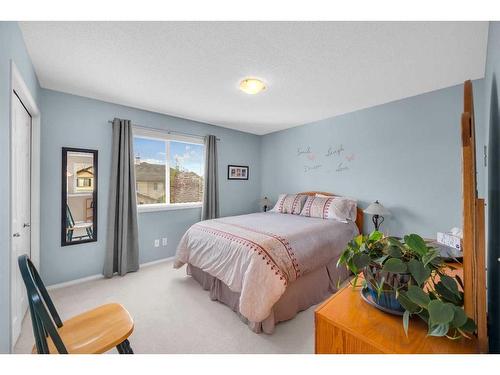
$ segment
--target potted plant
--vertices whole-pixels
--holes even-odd
[[[355,275],[353,286],[357,285],[359,275],[362,271],[364,278],[363,285],[364,291],[370,293],[377,304],[385,309],[400,311],[403,316],[403,326],[407,336],[410,317],[416,315],[428,325],[428,336],[445,336],[452,339],[467,337],[476,330],[475,322],[464,313],[463,306],[463,283],[459,276],[450,277],[450,271],[453,267],[445,263],[439,255],[439,251],[426,243],[418,234],[410,234],[401,239],[394,237],[384,236],[380,231],[375,231],[367,236],[360,235],[350,242],[342,253],[338,261],[337,266],[343,265]]]

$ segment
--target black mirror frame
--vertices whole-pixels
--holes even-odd
[[[98,191],[98,150],[64,147],[62,149],[62,163],[61,186],[61,247],[80,244],[84,243],[96,242],[98,237],[98,205],[97,201]],[[66,216],[67,194],[67,156],[68,152],[76,152],[93,154],[94,172],[94,190],[92,194],[93,204],[93,238],[91,239],[82,240],[71,242],[67,242],[66,237]]]

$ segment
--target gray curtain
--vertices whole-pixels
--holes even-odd
[[[108,220],[108,231],[106,253],[103,275],[110,278],[116,272],[120,275],[139,270],[139,252],[136,195],[132,127],[130,120],[123,120],[115,118],[112,125],[113,130],[112,160]]]
[[[201,220],[213,219],[219,217],[218,181],[217,158],[217,138],[213,135],[205,136],[205,163],[203,201]]]

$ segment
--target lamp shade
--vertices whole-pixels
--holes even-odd
[[[266,206],[270,206],[271,204],[270,200],[266,197],[264,197],[264,198],[260,200],[260,204],[262,207]]]
[[[381,204],[378,201],[378,200],[368,206],[363,212],[367,214],[372,215],[386,216],[390,215],[390,211],[389,211]]]

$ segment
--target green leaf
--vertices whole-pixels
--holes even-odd
[[[435,324],[429,325],[428,336],[434,336],[441,337],[446,335],[449,329],[449,324],[445,323],[440,323],[442,324]]]
[[[460,297],[460,294],[458,288],[457,283],[454,278],[451,277],[446,275],[440,275],[440,280],[446,288],[456,296]]]
[[[362,269],[368,265],[370,261],[370,257],[368,254],[364,253],[358,253],[354,255],[352,260],[354,265],[355,265],[358,270]]]
[[[468,318],[462,308],[458,306],[454,306],[454,315],[452,323],[451,323],[453,327],[459,328],[463,326],[468,320]]]
[[[336,266],[339,267],[341,265],[342,265],[346,264],[347,252],[348,250],[346,249],[340,256],[337,262]]]
[[[363,242],[363,235],[361,234],[356,237],[355,236],[354,242],[359,248]]]
[[[378,257],[380,258],[372,259],[373,262],[377,263],[382,266],[383,262],[388,258],[388,255],[383,255],[385,256]]]
[[[427,311],[428,310],[422,310],[416,314],[427,324],[429,323],[429,315]]]
[[[445,303],[439,300],[431,300],[427,307],[429,314],[431,322],[435,324],[449,324],[453,320],[454,316],[454,306],[450,303]]]
[[[396,258],[390,258],[384,263],[383,268],[382,270],[387,272],[396,273],[404,273],[407,271],[407,267],[405,263],[400,259]]]
[[[476,326],[475,322],[471,318],[467,318],[467,322],[465,324],[460,327],[459,326],[460,330],[470,333],[471,333],[475,332],[477,327]]]
[[[428,250],[427,246],[423,238],[416,234],[411,234],[404,237],[404,241],[409,248],[418,254],[422,256],[426,254],[427,254]]]
[[[386,237],[387,242],[389,246],[393,246],[397,247],[401,249],[404,249],[404,246],[398,238],[392,237]]]
[[[393,258],[400,258],[402,257],[402,253],[400,249],[398,247],[394,246],[390,246],[387,251],[388,255]]]
[[[419,311],[421,309],[420,308],[417,304],[413,303],[404,291],[400,291],[397,297],[398,302],[400,303],[403,308],[411,313],[415,313]]]
[[[464,285],[462,280],[459,275],[455,275],[455,278],[458,283],[462,289],[464,289]]]
[[[436,256],[431,259],[429,263],[433,265],[434,266],[438,267],[443,265],[444,264],[444,260],[443,258],[439,256],[439,252],[435,252]]]
[[[407,297],[414,303],[424,308],[428,308],[427,307],[431,301],[431,300],[427,294],[419,287],[413,285],[409,285],[407,293]]]
[[[375,242],[383,238],[383,233],[375,230],[369,236],[369,241],[371,241]]]
[[[430,277],[431,271],[428,267],[426,267],[419,261],[415,259],[411,259],[408,263],[407,266],[409,271],[419,286],[420,286]]]
[[[441,264],[442,260],[443,259],[439,257],[439,253],[438,252],[434,250],[431,250],[422,256],[422,261],[424,265],[425,266],[426,266],[430,263],[434,265],[438,265]],[[437,260],[437,263],[433,262]]]
[[[409,324],[410,312],[406,310],[403,315],[403,327],[406,335],[408,338],[408,330]]]
[[[434,285],[437,292],[441,297],[442,298],[449,302],[453,303],[455,305],[460,305],[461,303],[461,299],[459,298],[446,288],[442,282],[441,281]]]

